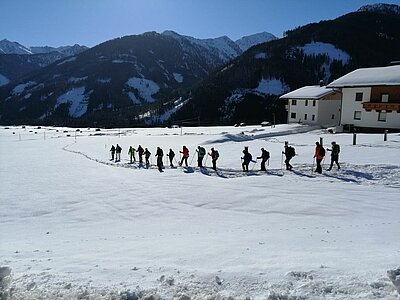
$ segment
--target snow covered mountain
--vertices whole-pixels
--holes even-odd
[[[400,15],[400,7],[399,5],[391,4],[380,3],[378,4],[366,5],[361,7],[358,11],[361,12],[375,12],[389,14],[395,14]]]
[[[279,122],[286,122],[287,114],[282,101],[277,101],[280,95],[288,91],[304,86],[317,84],[322,80],[327,83],[355,69],[365,67],[386,66],[392,62],[399,60],[400,46],[400,14],[392,13],[400,10],[400,6],[384,5],[367,7],[332,20],[309,24],[286,32],[285,37],[275,41],[254,46],[235,59],[211,74],[195,89],[191,90],[191,99],[172,117],[177,120],[194,118],[200,115],[204,122],[225,122],[229,124],[242,122],[251,123],[259,123],[265,120],[275,120]]]
[[[4,39],[0,41],[0,54],[32,54],[32,50],[22,45],[17,42],[12,42],[6,39]]]
[[[31,64],[34,58],[45,57],[50,54],[58,54],[58,61],[27,76],[21,77],[0,91],[0,98],[5,99],[1,119],[10,118],[35,119],[39,121],[59,122],[59,120],[69,118],[74,122],[78,122],[78,118],[89,118],[95,122],[100,114],[107,115],[106,119],[115,114],[123,115],[128,125],[136,124],[151,116],[156,122],[166,118],[186,101],[180,97],[181,91],[189,88],[203,79],[213,70],[241,54],[243,50],[234,42],[226,36],[213,39],[201,39],[180,35],[172,31],[166,31],[161,34],[154,32],[148,32],[138,35],[128,36],[105,42],[79,54],[62,58],[71,48],[31,47],[31,51],[37,54],[10,57],[10,54],[0,59],[0,72],[4,77],[2,83],[19,77],[2,71],[2,66],[15,71],[12,63],[26,57]],[[259,37],[256,42],[262,42],[263,38]],[[42,67],[47,64],[37,62]],[[33,66],[29,71],[34,71]]]
[[[243,52],[255,45],[277,39],[277,37],[270,33],[266,32],[261,32],[263,33],[252,34],[254,35],[245,36],[235,41],[235,42]]]
[[[58,48],[48,46],[40,47],[30,47],[31,50],[33,54],[42,54],[46,53],[57,52],[65,55],[66,56],[70,56],[78,54],[90,48],[87,47],[82,45],[74,44],[76,45],[70,46],[66,46],[56,47]]]
[[[88,49],[88,47],[79,45],[78,44],[71,46],[64,46],[56,48],[47,46],[43,47],[26,47],[16,42],[12,42],[4,38],[0,43],[0,74],[8,80],[0,80],[0,86],[5,84],[5,82],[16,80],[26,74],[44,67],[60,59],[78,54]]]
[[[77,55],[67,57],[5,86],[0,91],[0,99],[4,99],[1,111],[1,119],[35,120],[41,122],[73,122],[99,122],[99,117],[106,119],[103,126],[109,126],[111,118],[129,124],[137,124],[152,111],[154,115],[161,115],[181,104],[179,90],[187,88],[198,82],[218,66],[225,62],[218,51],[210,50],[184,37],[180,38],[154,32],[148,32],[143,34],[118,38],[101,44]],[[29,55],[30,58],[44,54]]]
[[[51,46],[35,47],[28,47],[24,46],[17,42],[13,42],[6,39],[0,40],[0,54],[43,54],[47,53],[56,52],[69,56],[78,54],[88,49],[88,47],[76,44],[72,46],[50,47]]]
[[[252,35],[243,37],[235,42],[230,39],[229,37],[225,36],[215,38],[203,39],[198,39],[193,37],[181,35],[173,31],[165,31],[161,34],[175,38],[179,41],[186,40],[192,43],[202,47],[206,49],[210,52],[217,56],[225,62],[230,60],[240,55],[249,48],[255,45],[270,41],[277,38],[275,36],[267,32],[259,33]]]

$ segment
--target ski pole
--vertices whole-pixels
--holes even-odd
[[[283,173],[283,165],[284,155],[282,152],[281,159],[281,170]]]
[[[191,166],[194,159],[195,155],[193,155],[191,161],[190,160],[190,164]]]
[[[206,166],[207,160],[209,155],[207,154],[209,153],[207,153],[204,165],[205,168]]]
[[[251,171],[253,171],[255,166],[256,166],[257,160],[257,158],[255,161],[251,161],[254,163],[252,168]]]
[[[313,164],[312,165],[311,174],[313,174],[314,170],[315,158],[313,158]]]

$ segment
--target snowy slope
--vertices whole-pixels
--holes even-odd
[[[235,41],[235,42],[240,48],[243,52],[255,45],[277,39],[277,37],[270,33],[266,32],[260,32],[262,33],[252,34],[254,35],[245,36]]]
[[[181,42],[183,38],[193,44],[200,46],[204,48],[212,54],[217,56],[224,61],[227,61],[241,54],[242,52],[240,48],[230,39],[226,36],[218,37],[219,38],[200,39],[189,36],[180,35],[173,31],[165,31],[161,34],[163,35],[171,37]]]
[[[8,84],[10,82],[8,78],[1,74],[0,75],[0,86],[2,86]]]
[[[22,45],[17,42],[12,42],[6,39],[4,39],[0,41],[0,54],[32,54],[32,51],[28,48]]]
[[[382,135],[358,134],[358,145],[352,146],[352,135],[332,134],[298,125],[282,125],[275,128],[248,127],[240,128],[227,127],[128,129],[96,131],[92,129],[44,128],[0,127],[0,179],[4,188],[0,189],[0,266],[11,268],[11,277],[6,278],[4,291],[13,293],[14,299],[229,299],[314,299],[398,299],[399,295],[385,272],[400,266],[400,208],[398,200],[400,185],[399,134],[389,134],[388,142],[383,142]],[[185,143],[193,156],[197,145],[218,149],[221,155],[218,163],[219,171],[195,168],[167,168],[160,174],[153,165],[150,170],[128,162],[127,152],[129,145],[148,147],[153,154],[151,160],[155,162],[154,152],[157,146],[177,152]],[[327,145],[332,139],[341,144],[341,169],[317,175],[311,172],[314,142],[321,137]],[[259,148],[264,147],[272,153],[267,173],[253,171],[248,174],[239,171],[243,146],[248,146],[254,158],[259,155]],[[294,172],[281,171],[281,152],[285,139],[296,147],[297,156],[293,160]],[[109,148],[117,143],[122,146],[122,162],[116,163],[109,161]]]
[[[302,50],[303,50],[305,54],[309,56],[316,55],[327,55],[330,59],[331,61],[334,60],[342,61],[343,65],[348,63],[350,59],[350,55],[349,55],[345,52],[343,50],[337,49],[334,45],[326,43],[318,42],[313,42],[304,45],[304,46],[298,48]]]

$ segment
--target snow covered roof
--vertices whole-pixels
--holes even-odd
[[[355,86],[370,86],[393,85],[400,85],[400,65],[395,65],[395,66],[368,68],[358,69],[345,75],[334,81],[326,86],[329,88],[350,87]]]
[[[303,87],[288,93],[281,96],[280,99],[319,99],[325,96],[327,96],[335,93],[336,92],[332,89],[328,88],[325,86],[321,86],[318,85],[314,86],[305,86]]]

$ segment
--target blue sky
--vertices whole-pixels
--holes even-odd
[[[70,45],[76,43],[86,45],[90,47],[110,39],[125,35],[138,34],[148,31],[156,31],[173,30],[181,34],[193,36],[199,38],[210,38],[225,35],[234,40],[246,35],[264,31],[270,32],[281,38],[284,31],[295,27],[322,20],[333,19],[349,12],[357,10],[362,5],[383,2],[381,1],[349,0],[140,0],[0,0],[0,40],[6,38],[13,41],[17,41],[26,46],[41,46],[45,45],[54,46]],[[400,4],[399,1],[385,1],[385,3]]]

